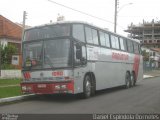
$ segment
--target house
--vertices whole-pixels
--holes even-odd
[[[16,46],[18,52],[17,52],[15,56],[14,54],[14,60],[16,55],[18,62],[18,64],[14,65],[18,68],[21,68],[21,43],[22,31],[22,27],[6,18],[4,16],[0,15],[0,44],[3,45],[8,45],[10,44]]]

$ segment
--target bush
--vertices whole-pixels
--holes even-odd
[[[1,45],[0,46],[0,51],[1,55],[0,53],[1,57],[1,68],[4,69],[14,69],[14,67],[11,63],[12,57],[12,55],[17,53],[17,48],[13,45],[9,45],[11,44],[5,46]]]
[[[3,70],[12,69],[16,69],[14,68],[16,67],[11,64],[2,64],[1,69]]]

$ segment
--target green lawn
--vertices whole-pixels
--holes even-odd
[[[0,98],[3,98],[16,96],[23,94],[21,92],[20,83],[21,79],[0,79]]]
[[[0,86],[14,85],[20,84],[21,79],[0,79]]]
[[[0,87],[0,98],[4,98],[9,97],[18,96],[22,94],[21,91],[21,90],[20,86],[15,86],[11,87]]]

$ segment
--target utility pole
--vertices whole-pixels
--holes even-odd
[[[117,21],[117,1],[119,0],[115,0],[115,8],[114,21],[114,31],[116,34]]]
[[[23,22],[22,31],[21,44],[21,54],[22,52],[22,44],[24,33],[25,28],[25,24],[27,17],[27,12],[25,10],[23,13]]]
[[[25,27],[25,25],[27,17],[27,12],[25,11],[23,11],[23,21],[22,30],[21,43],[21,50],[19,58],[21,59],[19,59],[20,61],[19,63],[22,65],[21,61],[22,62],[22,51],[23,53],[22,49],[23,45],[22,42],[23,44],[23,39]]]

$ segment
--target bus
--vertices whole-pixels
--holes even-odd
[[[86,98],[93,96],[95,93],[95,91],[114,87],[119,86],[124,86],[127,88],[134,86],[138,81],[143,79],[143,58],[141,54],[141,48],[139,40],[131,39],[117,34],[101,28],[87,23],[81,22],[59,22],[55,23],[49,24],[31,28],[25,30],[23,38],[22,46],[23,56],[23,65],[22,71],[23,79],[21,83],[21,88],[23,93],[44,94],[75,94],[82,93],[83,97]]]

